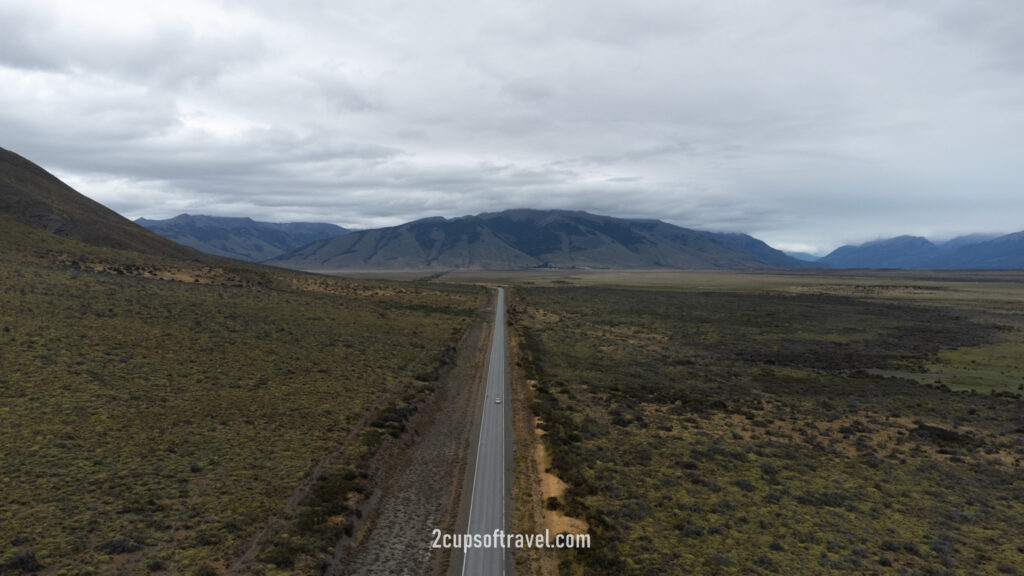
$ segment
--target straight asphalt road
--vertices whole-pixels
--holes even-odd
[[[496,530],[506,531],[506,480],[505,476],[506,450],[505,434],[506,410],[505,305],[504,290],[498,287],[498,294],[478,443],[467,533],[493,537]],[[503,575],[505,571],[505,550],[498,546],[486,548],[473,548],[466,550],[462,570],[462,576],[484,576]]]

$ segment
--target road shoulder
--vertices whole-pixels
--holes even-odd
[[[468,456],[478,424],[477,408],[482,399],[478,383],[484,373],[492,322],[488,311],[481,311],[481,316],[467,332],[459,346],[454,366],[441,375],[435,392],[410,421],[404,434],[382,450],[376,458],[374,476],[381,493],[378,505],[370,512],[357,548],[352,551],[342,573],[363,575],[384,574],[444,574],[455,561],[452,551],[431,549],[433,529],[453,533],[458,525],[465,475],[472,470],[472,455]],[[467,420],[466,414],[474,414],[474,420]]]

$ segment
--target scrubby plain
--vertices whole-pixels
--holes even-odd
[[[529,278],[548,285],[517,287],[510,316],[553,469],[570,486],[564,497],[547,505],[589,523],[594,548],[561,556],[562,574],[1024,574],[1024,403],[1021,399],[1024,319],[1024,286],[1016,274],[957,276],[884,274],[846,275],[653,274],[595,275]],[[594,286],[602,282],[633,286],[614,288]]]
[[[0,238],[0,504],[0,574],[219,574],[231,569],[248,550],[251,558],[236,573],[274,574],[319,573],[336,545],[359,519],[358,503],[373,491],[368,478],[369,460],[386,437],[398,436],[419,401],[431,392],[437,369],[448,360],[450,348],[486,304],[483,288],[331,279],[243,266],[234,269],[87,246],[4,220]]]

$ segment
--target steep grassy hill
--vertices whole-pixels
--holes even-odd
[[[0,213],[18,222],[63,237],[74,239],[93,246],[121,249],[162,257],[193,258],[200,256],[195,251],[165,239],[135,224],[102,205],[80,194],[34,163],[10,151],[0,148]]]

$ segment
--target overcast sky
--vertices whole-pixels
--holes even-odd
[[[906,233],[938,239],[969,232],[1024,231],[1024,3],[1014,0],[824,0],[722,1],[487,0],[299,2],[177,0],[173,2],[0,0],[0,146],[22,154],[126,217],[166,218],[181,213],[244,216],[273,221],[326,221],[357,228],[384,226],[428,216],[454,216],[519,207],[580,209],[613,216],[656,218],[691,228],[750,233],[779,248],[826,252],[838,245]]]

